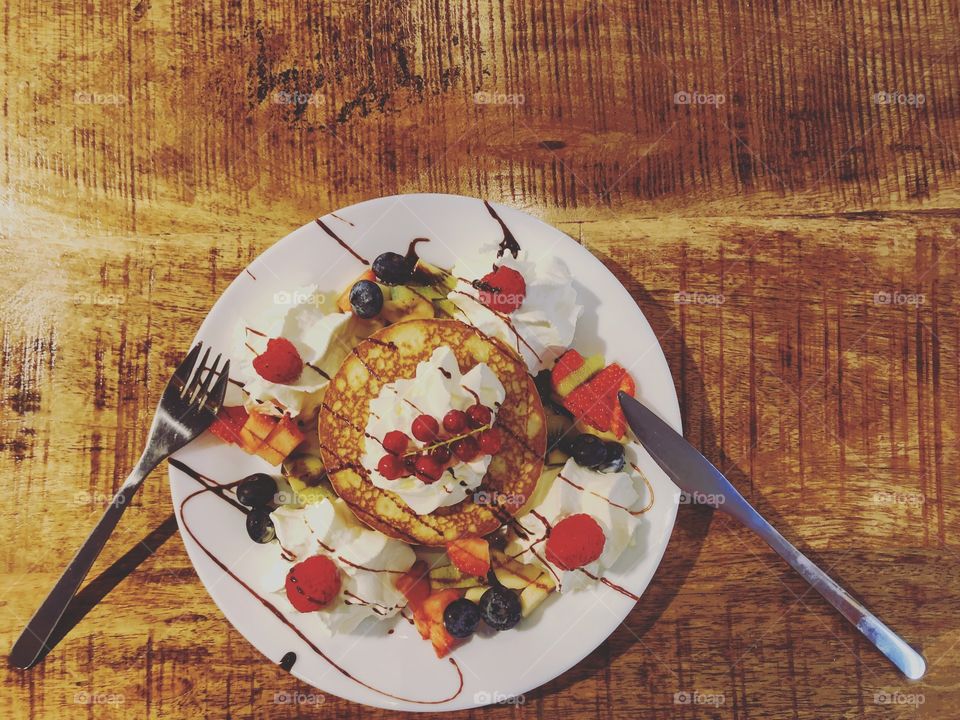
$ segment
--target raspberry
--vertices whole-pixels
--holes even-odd
[[[336,564],[327,555],[317,555],[309,558],[295,565],[287,574],[285,585],[286,595],[295,608],[301,612],[310,612],[321,609],[331,603],[339,593],[341,585],[340,572]]]
[[[604,531],[593,517],[583,513],[567,516],[554,526],[550,532],[546,545],[546,560],[562,570],[572,570],[587,565],[601,556],[605,543]]]
[[[475,283],[479,293],[479,299],[486,306],[495,311],[506,313],[512,313],[520,307],[525,297],[526,289],[524,278],[518,271],[501,265]]]
[[[288,340],[284,338],[273,338],[268,340],[266,350],[255,358],[252,363],[255,370],[261,377],[270,382],[283,384],[287,384],[297,379],[301,374],[304,364],[295,346]]]

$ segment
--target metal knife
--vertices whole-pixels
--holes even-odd
[[[927,669],[924,658],[790,543],[754,509],[713,464],[651,410],[624,392],[619,392],[619,400],[627,421],[635,435],[657,463],[682,491],[703,498],[706,503],[733,516],[759,535],[908,678],[920,679]]]

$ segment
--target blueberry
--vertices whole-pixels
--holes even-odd
[[[465,638],[473,634],[481,618],[481,612],[478,606],[465,598],[461,598],[450,603],[446,608],[443,615],[444,625],[449,634],[456,638]]]
[[[372,267],[374,273],[378,279],[387,284],[402,284],[411,279],[413,267],[404,256],[394,252],[386,252],[377,256],[373,262]]]
[[[384,303],[384,298],[382,290],[375,282],[368,280],[360,280],[352,286],[349,298],[353,311],[361,318],[372,318],[380,312]]]
[[[263,507],[272,501],[277,492],[277,484],[271,476],[263,473],[256,473],[245,478],[237,485],[236,490],[237,499],[242,504],[249,507]]]
[[[270,511],[265,508],[256,508],[247,513],[246,524],[247,532],[251,539],[258,543],[264,544],[272,541],[276,536],[274,525],[270,517]]]
[[[607,458],[607,449],[603,440],[596,436],[584,433],[578,436],[571,444],[571,453],[576,463],[584,467],[596,467],[604,463]]]
[[[501,631],[513,628],[519,621],[521,617],[521,604],[519,598],[514,592],[502,587],[491,587],[481,596],[479,608],[483,618],[487,625],[496,630]]]
[[[550,399],[552,391],[552,372],[549,370],[541,370],[534,378],[534,382],[540,396],[543,401],[546,401]]]
[[[606,453],[606,460],[597,468],[603,472],[618,472],[622,471],[625,465],[624,448],[621,444],[615,441],[606,441],[604,445]]]

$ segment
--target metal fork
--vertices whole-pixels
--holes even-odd
[[[166,458],[201,434],[213,422],[223,402],[229,375],[229,360],[219,369],[221,353],[210,367],[205,367],[211,351],[209,346],[198,364],[202,343],[197,343],[176,370],[165,388],[153,420],[145,448],[133,470],[116,494],[100,520],[43,603],[36,612],[11,650],[10,663],[15,667],[26,669],[37,663],[50,648],[46,644],[129,503],[149,473]]]

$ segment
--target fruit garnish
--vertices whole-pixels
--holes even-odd
[[[484,454],[493,455],[501,450],[503,443],[503,436],[501,431],[497,428],[491,428],[481,432],[477,437],[477,440],[480,451]]]
[[[372,263],[372,269],[377,278],[387,284],[395,285],[404,283],[411,279],[416,261],[415,257],[411,263],[405,256],[392,252],[386,252],[377,256]]]
[[[339,593],[341,585],[340,570],[327,555],[317,555],[308,558],[292,567],[286,576],[285,587],[287,597],[296,609],[301,612],[310,612],[321,609],[331,603]]]
[[[612,432],[617,437],[623,437],[627,425],[618,404],[617,393],[621,388],[635,388],[632,379],[620,365],[613,363],[599,372],[592,378],[570,392],[563,400],[563,405],[576,417],[602,432]],[[616,410],[617,420],[613,420]]]
[[[614,402],[613,411],[611,417],[611,431],[616,437],[621,438],[626,434],[627,426],[626,420],[616,392],[614,395]],[[625,373],[618,388],[618,392],[623,392],[630,396],[634,395],[636,391],[636,385],[629,373]]]
[[[255,453],[272,465],[280,465],[304,440],[305,436],[295,421],[289,415],[285,415],[278,420],[274,419],[274,427]],[[251,416],[257,414],[252,412]]]
[[[477,289],[480,302],[492,310],[504,313],[512,313],[520,307],[526,295],[526,287],[524,278],[519,272],[509,267],[500,266],[473,283]]]
[[[594,435],[587,433],[583,433],[574,438],[569,445],[570,454],[578,465],[588,468],[593,468],[598,466],[605,462],[607,458],[607,451],[604,441],[600,438]]]
[[[444,624],[444,613],[447,607],[461,596],[459,591],[452,589],[444,589],[432,594],[417,606],[413,608],[414,622],[422,637],[430,640],[439,659],[443,657],[455,646],[456,640],[447,630]]]
[[[377,466],[377,470],[382,476],[388,480],[395,480],[406,474],[407,470],[402,459],[396,455],[388,453],[381,458]]]
[[[407,600],[409,606],[413,609],[419,606],[431,593],[431,589],[429,577],[429,569],[425,561],[418,559],[410,569],[396,579],[395,585]]]
[[[602,528],[593,517],[584,513],[578,513],[565,518],[553,526],[547,539],[545,552],[547,561],[564,570],[572,570],[585,566],[598,559],[602,553],[605,543],[605,536]]]
[[[407,449],[409,445],[410,439],[404,432],[396,430],[391,430],[385,434],[383,442],[383,447],[390,453],[397,455],[402,455]]]
[[[297,379],[300,375],[304,366],[302,359],[293,343],[282,337],[268,339],[265,351],[255,357],[252,363],[254,370],[264,379],[270,382],[281,384],[287,384]]]
[[[223,406],[218,413],[217,418],[210,426],[210,432],[223,441],[232,444],[241,444],[240,431],[247,419],[249,413],[244,406]]]
[[[484,538],[460,538],[447,544],[446,550],[452,564],[465,573],[485,578],[490,569],[490,555],[489,544]]]
[[[480,451],[479,445],[476,439],[471,436],[466,436],[452,443],[451,448],[454,456],[464,462],[469,462],[475,459]]]
[[[474,428],[479,428],[490,424],[492,419],[492,410],[488,407],[479,403],[477,403],[467,408],[466,413],[469,425]]]
[[[273,477],[264,473],[257,473],[247,477],[240,481],[236,488],[237,501],[248,507],[263,507],[272,501],[277,492],[277,484]]]
[[[354,284],[361,280],[366,280],[375,281],[376,277],[372,270],[366,270],[338,296],[336,303],[338,310],[344,313],[348,313],[352,312],[350,300],[350,294]]]
[[[606,457],[603,463],[596,468],[602,472],[619,472],[623,470],[625,463],[624,447],[621,443],[614,441],[606,441],[604,445],[606,452]]]
[[[553,389],[560,398],[564,398],[574,389],[585,382],[603,368],[604,360],[602,355],[592,355],[585,359],[577,350],[569,349],[557,361],[551,373],[551,382]]]
[[[461,410],[454,409],[449,411],[444,415],[442,423],[445,430],[450,433],[457,434],[464,432],[468,426],[468,417],[466,413]]]
[[[253,541],[262,544],[270,543],[276,537],[274,525],[270,516],[270,509],[261,507],[249,511],[246,518],[246,528],[249,536]]]
[[[438,481],[443,471],[442,465],[429,455],[422,455],[415,461],[415,474],[418,479],[427,484],[431,484]]]
[[[384,297],[383,292],[378,284],[370,280],[363,279],[356,282],[351,289],[349,299],[352,310],[359,318],[368,319],[374,317],[379,314],[384,304]]]
[[[441,465],[443,465],[449,461],[451,456],[450,445],[437,445],[430,450],[427,455]]]
[[[480,600],[479,607],[483,618],[486,624],[495,630],[502,631],[513,628],[520,620],[522,612],[520,600],[516,593],[503,587],[493,586],[484,593]]]
[[[411,426],[411,432],[414,437],[422,442],[433,442],[437,440],[439,436],[439,424],[435,418],[426,414],[421,414],[414,419]]]
[[[469,637],[476,630],[481,618],[481,612],[478,606],[465,598],[460,598],[447,605],[443,615],[444,626],[448,633],[455,638],[461,639]]]

